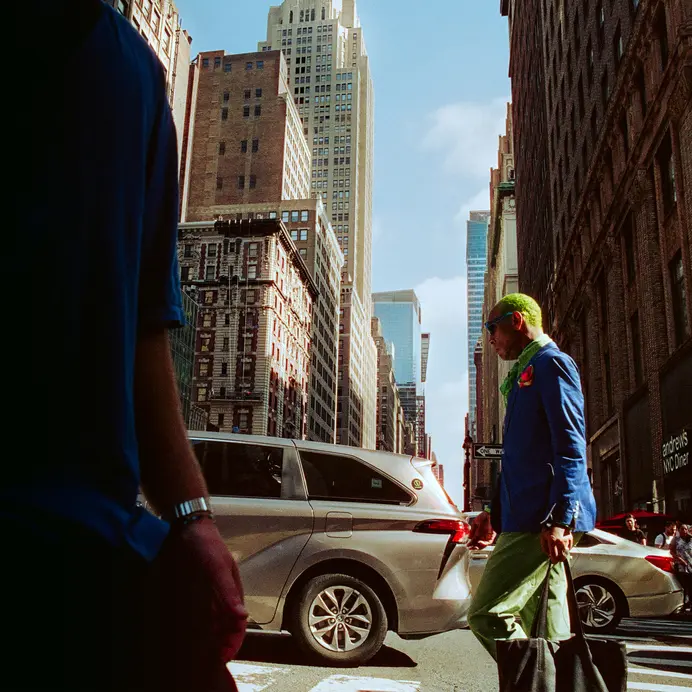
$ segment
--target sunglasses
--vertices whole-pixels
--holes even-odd
[[[507,318],[513,315],[515,313],[512,311],[504,314],[491,321],[485,322],[484,327],[488,331],[490,335],[493,335],[495,331],[498,324]]]

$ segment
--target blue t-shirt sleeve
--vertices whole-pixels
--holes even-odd
[[[145,331],[182,326],[185,322],[182,301],[177,254],[178,191],[178,169],[176,133],[161,74],[157,112],[151,137],[148,158],[147,185],[143,225],[139,293],[139,330]]]

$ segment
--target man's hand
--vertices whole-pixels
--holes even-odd
[[[246,629],[248,614],[245,608],[242,583],[236,562],[223,541],[216,526],[211,519],[205,518],[176,529],[176,541],[179,553],[178,557],[184,564],[184,572],[199,571],[192,575],[189,582],[202,585],[201,591],[210,594],[212,611],[211,634],[214,641],[222,650],[223,660],[230,661],[236,656],[242,644]]]
[[[560,562],[566,561],[573,546],[573,536],[571,532],[563,527],[554,526],[549,529],[544,529],[541,533],[541,547],[544,553],[549,557],[552,564],[556,564]]]

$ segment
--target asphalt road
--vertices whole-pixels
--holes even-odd
[[[498,689],[495,665],[470,632],[466,630],[453,632],[416,642],[407,642],[392,634],[388,636],[385,646],[369,664],[358,668],[345,669],[314,667],[304,660],[288,636],[250,633],[236,663],[230,664],[241,692],[494,692]],[[692,689],[692,622],[627,620],[612,637],[626,642],[630,666],[628,689],[644,692],[675,692]]]

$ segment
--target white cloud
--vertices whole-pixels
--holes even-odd
[[[428,116],[429,124],[422,141],[422,150],[441,155],[446,172],[469,178],[489,177],[489,169],[497,163],[498,136],[505,131],[506,106],[507,100],[503,98],[484,103],[462,102],[450,104],[440,107]]]
[[[466,223],[469,219],[469,215],[471,211],[475,211],[490,210],[490,200],[489,185],[487,185],[470,198],[463,202],[458,213],[454,218],[457,223],[466,227]]]
[[[423,330],[431,332],[430,354],[427,373],[426,396],[426,429],[433,439],[433,447],[439,462],[445,466],[446,486],[449,493],[457,503],[461,502],[461,491],[463,460],[461,447],[464,437],[464,419],[468,406],[468,383],[466,333],[467,323],[466,280],[462,275],[446,279],[436,277],[428,279],[414,288],[421,302]]]

